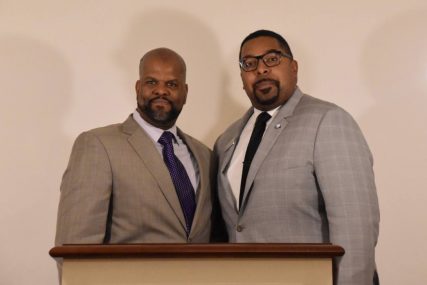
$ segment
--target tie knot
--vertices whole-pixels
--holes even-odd
[[[172,140],[176,138],[175,137],[174,134],[168,131],[164,131],[162,135],[161,136],[158,141],[161,145],[165,146],[166,145],[172,145]]]
[[[263,112],[259,114],[256,121],[256,124],[261,124],[259,123],[265,124],[271,117],[271,115],[266,112]]]

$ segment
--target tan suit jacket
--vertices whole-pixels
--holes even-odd
[[[184,216],[169,172],[152,140],[130,116],[124,123],[112,125],[82,133],[75,141],[68,166],[63,176],[57,222],[56,245],[83,243],[177,243],[193,242],[202,243],[209,242],[211,227],[211,176],[214,169],[211,151],[200,142],[178,130],[178,134],[185,143],[197,162],[199,170],[200,181],[196,196],[197,206],[190,235],[186,237]]]

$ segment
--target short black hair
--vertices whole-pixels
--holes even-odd
[[[271,37],[277,40],[280,45],[285,51],[287,53],[293,58],[293,55],[289,46],[286,40],[280,35],[272,31],[261,29],[263,30],[258,30],[252,33],[245,37],[240,46],[239,57],[239,61],[241,57],[241,53],[243,45],[248,41],[255,38],[262,37]]]

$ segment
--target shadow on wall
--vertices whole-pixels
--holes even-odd
[[[145,11],[133,20],[128,32],[124,37],[121,45],[113,56],[119,67],[123,70],[125,84],[133,87],[138,77],[138,69],[139,61],[143,54],[154,48],[161,47],[171,48],[183,56],[187,65],[187,82],[189,86],[189,92],[186,105],[178,121],[178,125],[185,131],[211,146],[220,132],[232,121],[241,110],[235,101],[227,100],[227,86],[228,82],[224,76],[222,63],[223,56],[217,39],[214,33],[201,19],[181,11],[162,9],[154,9],[149,11]]]
[[[365,132],[368,138],[374,154],[378,190],[383,216],[394,215],[392,220],[382,219],[382,236],[387,236],[387,240],[383,238],[384,248],[404,249],[396,244],[404,242],[401,235],[396,236],[396,232],[403,232],[404,236],[413,239],[411,243],[421,245],[426,243],[427,235],[426,230],[418,231],[419,227],[425,229],[427,225],[424,220],[424,226],[420,226],[420,217],[425,217],[425,202],[418,202],[427,200],[425,177],[425,172],[427,168],[427,130],[426,126],[427,116],[427,38],[424,31],[427,26],[427,10],[419,10],[400,14],[381,24],[368,38],[362,56],[362,69],[365,74],[365,80],[375,101],[375,105],[360,119],[361,125],[365,126]],[[395,284],[412,283],[410,279],[420,275],[421,267],[426,265],[421,262],[421,257],[411,253],[411,261],[420,258],[420,262],[415,262],[419,268],[411,264],[405,265],[405,269],[399,271],[406,272],[401,281],[394,280]],[[402,253],[392,253],[384,252],[383,260],[391,260]],[[387,269],[391,272],[384,272],[380,267],[380,271],[384,277],[393,275],[392,269]],[[396,208],[403,212],[396,216]],[[395,233],[386,231],[394,228]],[[386,284],[394,282],[384,280]]]
[[[47,284],[56,279],[55,262],[51,262],[52,267],[34,265],[48,262],[48,251],[53,244],[55,230],[57,203],[59,195],[59,183],[64,170],[71,142],[65,136],[61,129],[61,123],[70,101],[71,85],[71,73],[67,63],[61,54],[45,43],[29,38],[13,35],[0,37],[0,85],[2,89],[0,108],[0,120],[2,135],[0,151],[1,162],[0,169],[3,193],[0,208],[0,223],[6,236],[2,235],[1,243],[9,246],[3,247],[0,268],[11,274],[2,277],[3,284],[23,284],[27,275],[31,276],[35,284]],[[31,258],[16,258],[24,255]],[[19,274],[24,271],[28,274]]]
[[[367,84],[376,103],[362,119],[363,126],[368,126],[366,130],[375,146],[375,153],[378,160],[389,167],[378,171],[389,171],[385,175],[394,178],[392,184],[398,183],[407,188],[411,186],[422,186],[416,182],[424,176],[420,169],[410,169],[422,165],[427,166],[427,154],[426,150],[427,140],[427,129],[425,125],[427,117],[426,109],[427,103],[427,40],[424,29],[427,25],[427,11],[414,11],[394,17],[379,27],[371,35],[367,41],[363,56],[363,69]],[[395,175],[389,176],[393,171]],[[420,175],[415,174],[418,170]]]

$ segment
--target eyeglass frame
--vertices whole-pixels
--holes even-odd
[[[242,70],[246,72],[250,72],[256,70],[258,67],[260,59],[262,59],[263,63],[268,67],[272,67],[280,65],[282,57],[289,58],[287,59],[293,60],[293,57],[290,55],[279,50],[270,50],[265,53],[261,55],[257,56],[252,56],[244,57],[239,60],[239,65]],[[274,54],[280,55],[279,60],[277,64],[271,66],[267,64],[264,60],[264,57],[269,54],[271,54],[272,53],[276,53]],[[243,66],[243,59],[253,58],[257,60],[256,67],[255,65],[254,69],[249,70],[245,70],[245,69]]]

